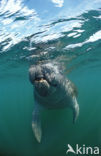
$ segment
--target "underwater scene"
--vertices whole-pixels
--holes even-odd
[[[0,156],[55,156],[94,155],[101,156],[101,81],[101,0],[46,0],[0,0]],[[65,77],[75,84],[78,93],[77,100],[79,107],[79,115],[74,125],[72,110],[68,108],[62,109],[54,109],[50,110],[46,109],[41,113],[41,117],[42,135],[40,143],[36,139],[32,129],[32,113],[35,108],[35,100],[33,86],[29,80],[29,69],[31,65],[35,66],[42,64],[51,64],[55,67],[56,64],[65,76]],[[59,99],[61,95],[55,94],[55,99]],[[50,100],[52,104],[54,101]]]

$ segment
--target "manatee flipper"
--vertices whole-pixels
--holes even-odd
[[[73,112],[73,123],[75,123],[78,117],[79,113],[79,106],[77,102],[75,95],[73,98],[73,108],[72,106]]]
[[[33,112],[32,115],[32,129],[36,139],[40,144],[41,141],[42,132],[41,129],[41,125],[40,112],[40,107],[36,104],[38,103],[35,103],[35,107]]]

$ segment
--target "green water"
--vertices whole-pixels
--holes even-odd
[[[28,67],[26,65],[26,69],[22,69],[26,73],[19,73],[11,76],[5,75],[5,77],[1,79],[0,84],[0,124],[0,147],[1,155],[9,155],[16,156],[14,155],[21,156],[33,156],[31,155],[40,156],[51,156],[59,155],[66,156],[67,144],[71,144],[74,148],[76,143],[82,146],[84,144],[92,147],[95,146],[101,147],[101,122],[100,113],[101,97],[100,93],[101,83],[100,84],[101,78],[101,74],[96,70],[92,70],[86,69],[82,71],[79,70],[74,73],[70,74],[69,76],[72,80],[77,86],[79,92],[78,101],[80,108],[80,114],[76,124],[73,126],[72,119],[72,114],[71,110],[67,109],[63,110],[59,110],[45,111],[42,115],[42,126],[43,132],[42,141],[39,145],[35,139],[31,129],[31,116],[34,104],[33,97],[33,89],[28,79],[28,70],[27,72]]]
[[[56,1],[52,0],[37,0],[39,1],[31,0],[15,0],[17,1],[9,0],[0,0],[0,156],[70,156],[74,156],[74,153],[65,154],[68,148],[67,145],[70,144],[75,150],[76,144],[82,147],[99,147],[100,151],[99,156],[101,155],[101,82],[101,8],[100,10],[101,0],[97,1],[97,0],[92,1],[90,0],[85,1],[79,0],[75,1],[71,0]],[[40,145],[36,140],[33,134],[31,125],[32,117],[32,113],[34,106],[33,87],[29,81],[28,70],[31,64],[35,64],[40,61],[43,62],[56,62],[64,71],[65,76],[69,78],[77,86],[78,92],[78,101],[80,109],[80,113],[77,121],[74,125],[71,118],[73,118],[71,109],[55,110],[46,110],[41,114],[42,126],[42,140]]]

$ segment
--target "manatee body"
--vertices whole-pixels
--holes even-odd
[[[76,97],[77,97],[77,90],[74,84],[68,79],[64,76],[58,68],[58,66],[55,66],[50,63],[48,63],[46,64],[32,65],[29,70],[29,77],[30,81],[34,87],[34,93],[35,103],[34,110],[32,114],[32,129],[37,140],[39,142],[41,141],[42,133],[41,127],[40,112],[41,112],[43,108],[50,109],[60,109],[68,107],[72,109],[73,111],[73,122],[75,122],[79,114],[79,105],[78,105]]]

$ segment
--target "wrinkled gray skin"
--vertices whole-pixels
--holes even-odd
[[[41,142],[42,133],[41,128],[40,111],[41,113],[42,108],[51,109],[57,109],[69,107],[70,108],[73,110],[73,122],[75,122],[79,114],[79,106],[76,99],[77,93],[77,91],[75,85],[69,80],[61,74],[58,68],[58,67],[48,63],[49,64],[34,65],[30,67],[29,72],[29,78],[31,82],[34,87],[34,91],[35,103],[34,110],[32,116],[32,129],[36,138],[38,142]]]

